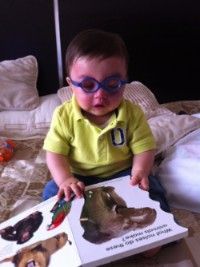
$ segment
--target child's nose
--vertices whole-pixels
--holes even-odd
[[[107,95],[107,93],[103,88],[99,88],[95,93],[95,96],[102,96]]]

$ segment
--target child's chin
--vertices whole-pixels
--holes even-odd
[[[103,116],[108,114],[109,113],[106,109],[105,111],[105,108],[96,108],[93,112],[92,111],[93,115],[99,116]]]

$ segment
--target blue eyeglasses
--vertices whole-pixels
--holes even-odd
[[[107,92],[111,94],[116,92],[120,90],[127,82],[126,80],[123,80],[116,76],[111,76],[100,82],[95,79],[90,77],[86,77],[80,82],[78,82],[71,80],[71,83],[75,86],[80,87],[84,92],[89,93],[93,93],[100,89],[101,88]]]

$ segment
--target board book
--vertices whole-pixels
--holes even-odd
[[[53,267],[57,266],[61,267],[98,266],[126,257],[143,252],[152,248],[163,245],[187,236],[188,230],[175,222],[172,214],[161,210],[159,202],[151,200],[148,192],[142,190],[137,186],[131,186],[129,182],[129,176],[107,181],[91,186],[87,187],[83,198],[75,198],[68,202],[62,200],[58,201],[56,196],[49,199],[30,209],[25,211],[10,219],[4,222],[0,226],[0,267],[7,267],[19,266],[18,264],[23,261],[27,264],[23,266],[31,267],[36,266],[37,261],[42,261],[44,266]]]

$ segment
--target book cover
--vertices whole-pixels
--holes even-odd
[[[148,192],[142,190],[137,186],[131,186],[129,183],[129,176],[103,182],[92,186],[87,187],[83,198],[79,199],[75,198],[71,201],[67,202],[63,200],[58,201],[56,196],[4,222],[0,226],[0,267],[24,266],[29,267],[39,266],[44,267],[58,267],[98,266],[163,245],[187,236],[188,230],[175,222],[172,214],[161,210],[159,202],[151,200]]]

